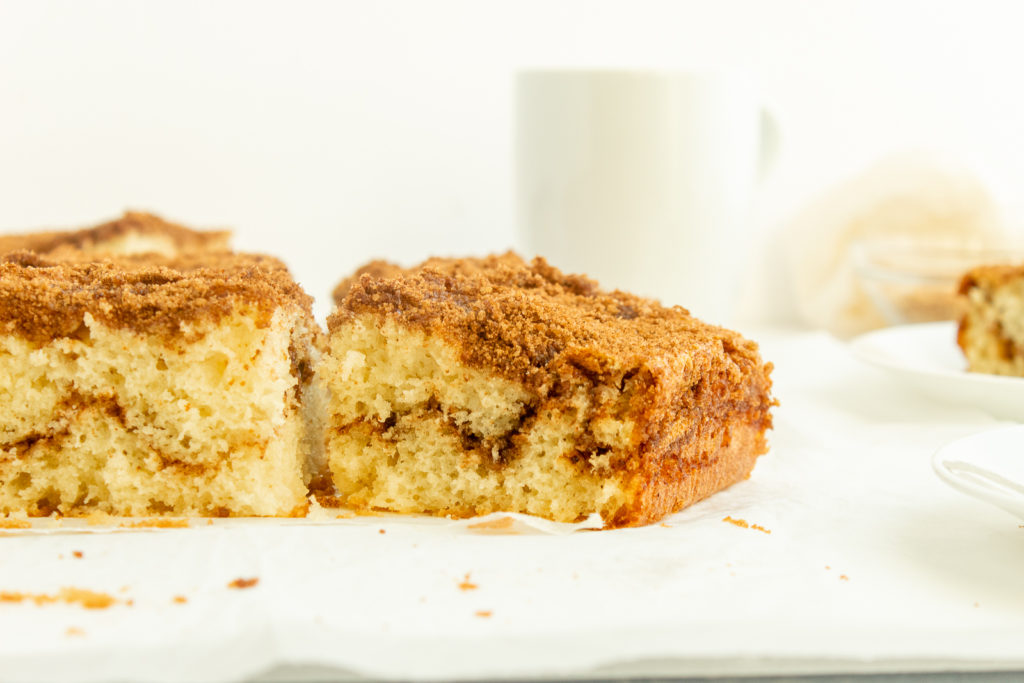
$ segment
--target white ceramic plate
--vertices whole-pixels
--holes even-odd
[[[851,349],[858,358],[888,372],[908,386],[943,402],[979,408],[999,418],[1024,421],[1024,378],[1018,378],[967,372],[966,363],[956,341],[956,324],[952,322],[939,322],[891,327],[861,335],[851,342]]]
[[[951,486],[967,494],[998,506],[1024,519],[1024,451],[1021,447],[1024,442],[1024,426],[1016,426],[977,434],[957,440],[939,449],[933,457],[933,466],[938,475]]]

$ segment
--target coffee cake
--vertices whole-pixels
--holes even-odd
[[[0,403],[7,408],[0,413],[0,514],[79,515],[102,512],[118,515],[287,515],[301,513],[306,506],[307,486],[321,468],[321,425],[316,419],[317,391],[312,381],[317,327],[311,315],[311,303],[278,260],[267,257],[214,253],[167,258],[151,255],[101,260],[85,254],[46,258],[26,251],[0,257]]]
[[[501,511],[517,511],[572,523],[598,512],[609,527],[648,524],[749,476],[757,457],[767,451],[765,433],[771,426],[770,364],[763,363],[755,344],[730,331],[700,322],[683,309],[620,292],[604,292],[589,278],[563,274],[539,258],[528,264],[513,254],[479,259],[436,259],[415,268],[379,267],[339,286],[340,305],[328,320],[328,347],[320,371],[329,390],[326,445],[329,470],[342,501],[354,508],[463,517]]]
[[[991,265],[972,269],[961,280],[959,291],[964,303],[964,311],[959,324],[957,340],[966,357],[969,371],[1014,376],[1024,376],[1024,265]]]
[[[170,257],[192,253],[227,251],[229,247],[230,231],[199,231],[169,222],[151,214],[140,212],[127,212],[121,218],[92,227],[73,231],[50,231],[0,236],[0,255],[23,250],[56,257],[70,253],[102,254],[117,255],[152,253]]]

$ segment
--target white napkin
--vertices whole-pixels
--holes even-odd
[[[905,244],[992,245],[1006,240],[1007,228],[996,200],[978,177],[951,159],[923,152],[909,152],[892,155],[819,196],[788,225],[783,235],[784,249],[798,309],[807,324],[846,337],[888,324],[882,312],[873,304],[856,277],[852,247],[857,241],[879,237],[896,238]]]

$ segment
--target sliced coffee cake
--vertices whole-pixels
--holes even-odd
[[[957,339],[967,359],[969,371],[1024,377],[1024,265],[993,265],[974,268],[962,278],[959,291],[964,301],[964,312],[960,322]]]
[[[25,251],[0,258],[0,406],[0,514],[80,515],[98,511],[118,515],[293,515],[305,511],[308,484],[322,466],[322,427],[315,416],[315,388],[311,384],[317,328],[311,314],[311,302],[275,258],[210,253],[171,259],[149,256],[90,262],[85,255],[52,260]]]
[[[612,527],[647,524],[747,477],[766,446],[765,431],[771,427],[770,365],[761,360],[756,345],[736,333],[700,322],[681,308],[665,308],[654,301],[619,292],[604,292],[585,277],[564,275],[539,258],[528,264],[512,254],[481,259],[436,259],[412,269],[381,268],[339,286],[340,304],[328,322],[329,349],[320,368],[328,390],[327,463],[341,499],[354,508],[459,516],[514,510],[562,521],[576,521],[596,512]]]

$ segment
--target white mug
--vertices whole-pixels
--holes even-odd
[[[630,70],[538,70],[519,73],[517,81],[516,142],[518,223],[527,253],[539,254],[564,271],[589,274],[604,286],[660,299],[666,305],[680,304],[708,322],[727,324],[733,312],[750,235],[742,230],[758,177],[771,162],[777,148],[778,131],[761,106],[752,83],[740,75]]]

